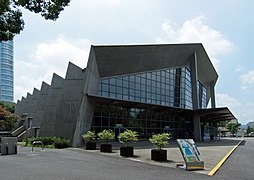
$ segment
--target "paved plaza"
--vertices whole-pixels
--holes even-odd
[[[205,170],[195,171],[188,171],[176,167],[176,164],[184,162],[179,150],[175,141],[171,141],[167,148],[168,152],[168,161],[164,162],[156,162],[151,160],[150,155],[150,150],[154,147],[147,141],[141,141],[133,144],[135,148],[134,157],[130,158],[124,158],[119,155],[119,151],[120,143],[113,143],[113,153],[101,153],[99,150],[99,143],[96,151],[89,151],[82,148],[52,149],[46,149],[42,152],[40,148],[35,148],[34,152],[31,151],[31,147],[18,147],[18,154],[16,155],[0,156],[0,179],[9,180],[23,180],[31,179],[35,180],[40,179],[66,180],[70,179],[74,180],[85,179],[94,179],[98,180],[107,179],[136,179],[140,180],[169,179],[219,179],[215,176],[211,177],[207,175],[211,170],[241,139],[222,139],[224,140],[199,143],[197,143],[198,149],[200,150],[202,159],[205,163]]]
[[[223,139],[216,141],[210,141],[197,143],[198,150],[200,151],[202,160],[203,160],[205,165],[205,169],[196,171],[195,172],[203,174],[208,174],[226,155],[243,139],[237,138],[233,139],[232,137],[227,139]],[[133,143],[134,149],[135,149],[134,153],[134,157],[126,158],[125,159],[156,165],[166,167],[177,168],[176,164],[184,164],[184,160],[179,149],[176,141],[170,141],[166,148],[167,152],[167,157],[168,161],[164,162],[158,162],[151,160],[151,150],[155,147],[148,141],[140,141],[142,142]],[[122,145],[118,143],[113,143],[113,153],[102,153],[110,156],[117,156],[115,157],[125,158],[120,156],[119,147]],[[85,150],[93,153],[100,153],[99,148],[99,143],[97,146],[97,150]]]

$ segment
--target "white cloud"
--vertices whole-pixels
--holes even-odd
[[[240,80],[243,82],[241,83],[250,84],[254,84],[254,70],[250,71],[244,74],[240,77]]]
[[[231,108],[241,106],[241,103],[236,99],[232,97],[227,94],[216,94],[216,98],[217,106],[220,107],[229,107]]]
[[[241,88],[240,86],[241,91],[252,93],[254,88],[254,70],[250,71],[241,75],[239,79],[240,79],[241,83]]]
[[[245,101],[246,100],[241,100],[241,102],[240,102],[236,99],[235,98],[230,96],[227,94],[216,94],[217,106],[220,107],[229,107],[230,110],[238,120],[240,123],[244,125],[251,121],[253,121],[254,114],[253,107],[253,102],[249,102],[249,100]]]
[[[114,6],[119,4],[121,0],[103,0],[105,4],[112,6]]]
[[[242,72],[244,68],[240,65],[237,65],[236,69],[234,70],[237,72]]]
[[[28,92],[32,93],[35,86],[39,91],[41,86],[42,80],[50,84],[54,72],[64,78],[67,68],[69,61],[73,63],[82,68],[85,68],[87,63],[89,47],[90,47],[90,41],[86,39],[76,40],[67,40],[63,38],[58,38],[51,42],[40,43],[26,60],[15,59],[15,101],[23,96],[25,97]]]
[[[223,34],[216,30],[203,23],[204,17],[202,16],[198,16],[194,18],[186,21],[182,24],[182,26],[178,28],[176,24],[169,21],[164,22],[162,25],[162,30],[166,33],[168,38],[171,43],[202,43],[204,46],[214,65],[218,67],[219,57],[219,56],[225,53],[232,51],[233,47],[233,43],[226,39],[226,38]],[[157,42],[160,42],[165,43],[165,40],[162,41],[161,38],[157,38]]]

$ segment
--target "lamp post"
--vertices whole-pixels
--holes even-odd
[[[21,119],[25,120],[26,136],[26,142],[25,146],[27,146],[28,142],[28,136],[27,132],[28,128],[28,123],[27,116],[28,118],[28,113],[22,113],[21,118]]]

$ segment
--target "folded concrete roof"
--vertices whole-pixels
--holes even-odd
[[[189,64],[189,60],[195,51],[197,57],[197,61],[198,77],[201,82],[205,84],[210,84],[212,81],[217,82],[218,75],[211,62],[202,44],[200,43],[195,43],[193,44],[167,44],[139,45],[118,45],[92,46],[91,50],[93,50],[95,55],[96,60],[100,77],[104,77],[120,75],[154,70],[159,69],[163,69],[172,67],[180,67]]]

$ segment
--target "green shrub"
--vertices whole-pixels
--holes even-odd
[[[39,137],[35,139],[37,140],[35,141],[42,141],[44,146],[51,145],[54,143],[54,137]]]
[[[33,141],[36,141],[36,138],[32,137],[27,139],[28,140],[28,144],[32,144]],[[26,139],[23,139],[23,142],[26,142]]]
[[[153,137],[148,140],[155,146],[157,150],[162,150],[162,148],[163,148],[168,144],[168,140],[171,138],[169,136],[171,135],[167,133],[164,133],[160,134],[154,134],[151,136]]]
[[[115,138],[115,135],[113,131],[109,129],[107,130],[108,129],[104,129],[102,132],[98,133],[98,135],[100,139],[108,144],[109,142]]]
[[[44,147],[49,148],[65,148],[69,147],[69,142],[71,141],[62,138],[56,137],[36,137],[38,138],[30,137],[32,138],[28,138],[28,146],[32,146],[32,143],[35,141],[40,141],[42,142]],[[27,140],[25,139],[22,141],[24,142]]]
[[[138,139],[137,137],[139,136],[137,132],[135,131],[130,130],[126,129],[124,132],[119,134],[118,138],[120,143],[125,144],[123,145],[127,147],[129,144],[129,143],[137,141]]]
[[[54,147],[58,149],[60,149],[69,147],[69,140],[68,140],[61,138],[54,138]]]
[[[86,131],[88,132],[81,136],[85,139],[85,140],[89,142],[93,142],[94,141],[96,136],[94,131]]]

